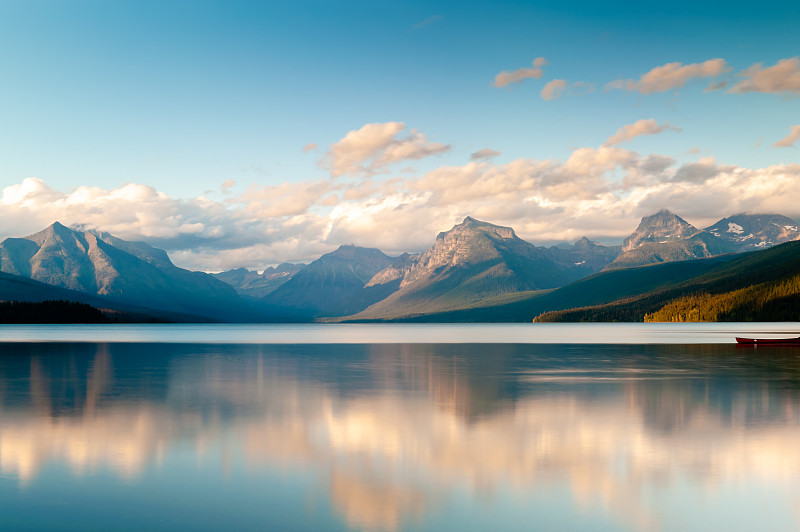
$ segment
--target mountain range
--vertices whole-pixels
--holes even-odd
[[[184,321],[188,320],[251,321],[257,317],[254,309],[244,302],[231,286],[205,273],[186,270],[173,265],[166,253],[141,242],[128,242],[103,232],[74,230],[57,222],[42,231],[23,238],[9,238],[0,243],[0,271],[11,276],[38,281],[37,292],[44,290],[44,285],[55,288],[52,299],[76,300],[128,312],[151,314]],[[8,299],[4,294],[0,294],[1,299]]]
[[[779,215],[757,215],[741,214],[723,219],[703,230],[698,229],[668,210],[662,210],[655,214],[644,217],[638,227],[623,243],[622,252],[606,269],[623,268],[655,263],[700,259],[728,253],[737,253],[770,247],[777,244],[800,239],[800,232],[796,223],[789,218]]]
[[[605,305],[650,291],[669,288],[719,261],[725,262],[745,252],[764,249],[800,238],[800,230],[792,219],[779,215],[741,214],[725,218],[702,231],[666,209],[645,218],[621,246],[605,246],[583,238],[570,245],[539,247],[519,238],[512,229],[468,217],[448,231],[440,233],[426,252],[389,257],[380,250],[346,245],[306,265],[284,263],[259,273],[242,268],[214,274],[190,271],[174,266],[165,252],[142,242],[129,242],[104,232],[70,229],[57,222],[41,232],[22,238],[8,238],[0,244],[0,300],[37,301],[56,299],[86,303],[110,313],[175,321],[374,321],[397,320],[424,321],[527,321],[542,313],[577,307]],[[653,264],[665,263],[669,275],[653,275]]]

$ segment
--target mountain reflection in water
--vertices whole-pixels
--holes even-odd
[[[325,345],[6,344],[0,357],[0,522],[23,528],[75,528],[89,520],[99,529],[170,525],[178,528],[213,529],[217,519],[243,528],[395,530],[413,528],[529,529],[534,520],[547,529],[704,530],[713,524],[734,529],[796,530],[800,523],[800,361],[794,350],[738,350],[733,346],[586,346],[497,344]],[[163,508],[148,517],[150,494],[158,492]],[[188,499],[196,506],[191,516],[174,510]],[[288,500],[280,517],[278,497]]]

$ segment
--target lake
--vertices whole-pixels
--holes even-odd
[[[602,325],[538,326],[468,325],[144,326],[0,326],[0,530],[535,530],[788,530],[800,527],[800,348],[740,348],[731,342],[733,334],[793,334],[799,324]]]

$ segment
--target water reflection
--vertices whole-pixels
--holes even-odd
[[[223,479],[234,488],[245,479],[281,476],[303,479],[306,492],[323,492],[337,517],[350,528],[391,530],[432,525],[434,516],[449,515],[464,499],[473,514],[512,508],[500,521],[529,506],[533,492],[564,490],[563,505],[576,515],[591,516],[598,528],[691,529],[688,514],[675,513],[673,504],[689,495],[700,499],[686,502],[709,519],[729,519],[737,512],[736,501],[754,493],[767,494],[781,513],[774,529],[798,528],[800,456],[800,364],[794,351],[752,352],[725,346],[380,345],[233,346],[92,344],[9,345],[0,357],[0,476],[16,478],[19,493],[56,481],[44,474],[49,468],[66,466],[71,476],[88,479],[110,474],[134,486],[152,483],[151,471],[173,474],[190,463],[212,487]],[[270,515],[255,507],[251,510],[269,523]]]

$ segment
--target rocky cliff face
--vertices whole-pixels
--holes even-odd
[[[467,217],[462,223],[455,226],[449,231],[440,233],[432,247],[418,258],[409,268],[400,285],[401,289],[413,284],[430,278],[443,270],[490,261],[501,257],[501,249],[509,248],[523,255],[536,255],[537,251],[534,246],[517,238],[513,229],[494,225]]]
[[[653,215],[643,217],[638,227],[623,243],[622,252],[626,252],[637,248],[648,242],[661,243],[684,240],[698,234],[699,230],[678,216],[665,209]]]
[[[439,234],[432,247],[421,255],[405,257],[371,279],[368,286],[382,286],[386,283],[398,283],[397,290],[356,316],[357,319],[382,319],[405,315],[410,315],[480,304],[486,299],[512,293],[560,286],[580,277],[579,268],[574,264],[558,264],[544,248],[539,248],[517,237],[513,229],[480,221],[468,217],[448,231]]]

